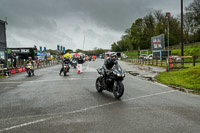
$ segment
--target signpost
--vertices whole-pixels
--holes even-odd
[[[158,59],[162,60],[167,58],[165,57],[169,57],[167,56],[170,55],[170,51],[168,51],[168,52],[163,49],[165,49],[165,45],[164,34],[162,34],[151,38],[152,49],[153,57],[154,59]]]

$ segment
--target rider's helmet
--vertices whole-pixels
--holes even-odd
[[[111,53],[110,55],[110,59],[113,61],[117,60],[116,59],[116,53]]]
[[[31,61],[32,59],[32,57],[28,57],[28,60]]]
[[[67,59],[69,59],[69,56],[67,56]]]

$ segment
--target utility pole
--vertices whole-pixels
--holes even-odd
[[[168,17],[168,59],[169,57],[169,21],[171,14],[172,13],[168,12],[166,13],[166,17]]]
[[[184,56],[184,52],[183,39],[183,0],[181,0],[181,56]]]
[[[83,52],[84,50],[85,41],[85,37],[84,35],[83,46]]]

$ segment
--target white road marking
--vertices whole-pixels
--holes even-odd
[[[88,64],[85,70],[86,72],[88,68],[90,63],[88,61]]]
[[[13,129],[22,127],[30,125],[41,122],[48,120],[54,117],[48,117],[50,118],[42,119],[41,119],[34,121],[26,123],[25,123],[18,125],[7,128],[1,129],[0,132],[11,130]]]
[[[0,82],[0,84],[12,84],[21,83],[23,82]]]
[[[28,81],[14,82],[10,81],[12,82],[0,82],[0,84],[7,84],[12,83],[10,84],[14,83],[12,84],[19,83],[24,83],[28,82],[33,83],[38,82],[36,83],[41,82],[46,82],[59,81],[73,80],[91,80],[95,78],[69,78],[65,79],[58,79],[48,80],[44,80],[32,81]]]
[[[26,117],[22,117],[24,118],[37,117],[42,116],[56,115],[60,115],[58,116],[57,117],[63,117],[62,116],[64,115],[73,114],[82,112],[98,108],[114,104],[122,102],[125,102],[134,100],[144,98],[155,96],[166,94],[170,93],[177,92],[177,90],[170,90],[172,91],[168,91],[157,93],[146,95],[134,98],[125,99],[120,101],[112,102],[107,103],[99,105],[93,106],[86,108],[82,109],[69,112],[57,113],[48,114],[44,115],[38,115]],[[56,116],[53,117],[49,117],[44,119],[41,119],[34,121],[22,124],[14,126],[13,126],[6,128],[1,129],[0,132],[11,130],[17,128],[23,127],[34,124],[42,122],[55,118]],[[16,117],[15,119],[17,119]]]

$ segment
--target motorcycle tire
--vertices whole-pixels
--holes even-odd
[[[73,67],[76,68],[76,66]]]
[[[64,76],[68,75],[67,74],[67,72],[64,72]]]
[[[101,86],[100,78],[99,76],[96,80],[96,85],[95,83],[96,89],[98,92],[102,92],[103,90],[103,88]]]
[[[113,88],[113,93],[116,99],[117,97],[118,99],[123,95],[124,91],[124,84],[121,82],[115,82]]]
[[[28,74],[29,78],[31,75],[31,71],[29,69]]]

